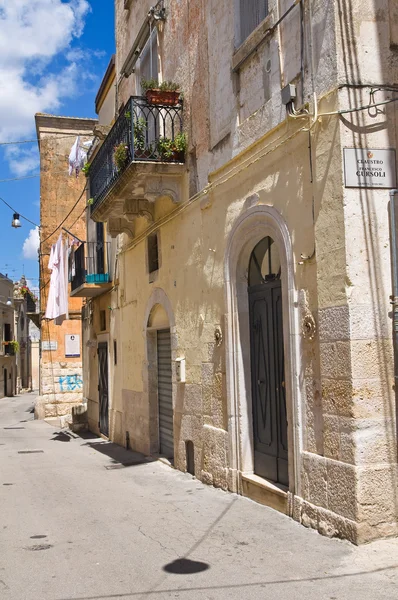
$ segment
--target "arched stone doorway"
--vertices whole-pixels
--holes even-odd
[[[238,218],[230,234],[227,246],[225,264],[227,371],[230,464],[236,491],[242,491],[242,479],[252,474],[264,479],[283,484],[293,493],[300,494],[300,465],[302,429],[300,415],[300,393],[298,351],[297,296],[294,284],[294,264],[289,231],[283,218],[274,207],[258,205],[249,209]],[[255,333],[251,330],[262,311],[271,323],[267,330],[261,330],[266,342],[271,344],[268,355],[268,368],[272,367],[273,387],[268,383],[268,397],[274,391],[274,409],[279,407],[281,411],[279,420],[274,419],[272,435],[276,431],[279,437],[279,450],[273,454],[273,472],[256,459],[258,448],[255,438],[268,442],[264,431],[256,430],[258,423],[264,422],[265,394],[264,373],[255,371],[259,368],[258,350],[253,344],[259,343],[260,337],[255,340]],[[266,295],[271,306],[268,313],[259,305],[263,302]],[[269,331],[273,337],[272,343],[266,339]],[[263,301],[257,302],[256,294]],[[265,424],[270,424],[266,417]]]
[[[174,459],[174,388],[173,381],[174,377],[172,343],[175,330],[174,319],[169,301],[163,290],[157,288],[152,295],[147,307],[145,332],[147,345],[147,378],[150,419],[150,430],[151,452],[160,454],[170,460]]]

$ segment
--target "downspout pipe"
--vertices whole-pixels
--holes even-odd
[[[392,290],[391,303],[393,307],[393,337],[394,359],[394,385],[396,404],[396,410],[398,415],[398,259],[397,234],[398,224],[397,220],[398,216],[398,189],[393,189],[389,191],[390,199],[389,206],[390,228],[391,254],[392,284]]]

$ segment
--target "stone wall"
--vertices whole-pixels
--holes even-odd
[[[41,368],[41,393],[36,402],[36,413],[41,416],[37,418],[52,417],[58,417],[71,414],[73,405],[81,403],[83,398],[83,385],[82,362],[46,362],[42,361]]]
[[[114,387],[111,396],[111,439],[123,443],[128,432],[133,448],[148,453],[156,446],[153,406],[154,356],[151,340],[155,327],[149,317],[157,301],[165,309],[172,334],[172,358],[186,357],[186,382],[179,385],[173,365],[175,465],[186,470],[186,441],[194,443],[196,477],[223,488],[242,492],[242,477],[253,475],[250,362],[247,310],[247,264],[254,242],[274,230],[281,255],[290,246],[283,291],[285,339],[284,347],[290,380],[286,393],[289,416],[289,491],[285,494],[289,515],[326,535],[345,537],[356,543],[397,533],[398,509],[395,404],[389,295],[391,291],[388,190],[345,188],[343,153],[345,147],[388,148],[397,146],[397,111],[393,103],[377,110],[356,110],[372,101],[386,101],[397,91],[381,89],[370,95],[371,86],[398,80],[398,64],[394,28],[388,18],[391,1],[315,0],[303,8],[305,39],[301,46],[299,6],[294,9],[278,31],[270,27],[278,19],[277,2],[270,2],[271,17],[236,52],[234,46],[235,19],[230,2],[196,0],[177,3],[165,2],[169,18],[159,33],[162,78],[180,81],[184,92],[184,118],[189,140],[190,197],[183,195],[176,205],[165,199],[155,202],[153,224],[140,216],[134,222],[135,239],[119,236],[118,281],[106,302],[111,306],[106,335],[118,344],[118,365],[110,370]],[[121,67],[151,3],[141,3],[127,12],[121,0],[116,0],[117,73]],[[297,109],[304,104],[311,115],[289,120],[279,94],[283,85],[294,82],[298,90]],[[146,236],[157,229],[160,241],[161,265],[155,279],[146,272]],[[120,84],[120,103],[136,92],[133,75]],[[231,257],[231,239],[243,235],[239,255]],[[249,53],[257,35],[267,35],[255,53]],[[88,357],[93,386],[97,367],[93,354]],[[222,331],[221,345],[216,344],[215,331]],[[263,219],[250,220],[256,209]],[[281,2],[281,12],[291,4]],[[92,304],[98,311],[101,300]],[[232,69],[243,59],[235,74]]]
[[[39,114],[36,117],[36,125],[39,142],[41,176],[40,180],[41,194],[40,208],[41,238],[42,242],[40,250],[40,276],[42,291],[40,295],[41,329],[42,350],[40,364],[40,393],[37,403],[36,415],[40,418],[70,414],[72,405],[81,402],[83,397],[82,382],[82,358],[65,357],[65,334],[82,336],[81,325],[82,298],[69,298],[69,318],[60,326],[44,319],[48,296],[51,272],[47,267],[52,244],[56,242],[62,230],[59,225],[70,211],[70,214],[63,225],[81,240],[86,240],[84,207],[86,202],[85,184],[87,180],[82,172],[78,177],[68,175],[68,159],[71,148],[77,136],[81,135],[81,143],[92,138],[92,131],[97,121],[90,119],[82,119]],[[54,342],[57,349],[43,349],[43,342]]]

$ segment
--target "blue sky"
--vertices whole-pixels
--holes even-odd
[[[0,88],[0,143],[35,139],[34,113],[40,112],[81,117],[95,117],[94,101],[97,90],[114,49],[114,0],[11,0],[0,0],[0,76],[2,84]],[[35,223],[39,223],[39,165],[37,143],[0,146],[0,195],[6,202]],[[38,266],[33,225],[21,219],[22,227],[16,230],[11,227],[12,211],[0,201],[0,220],[3,224],[0,257],[0,272],[16,280],[24,273],[34,287],[38,284]],[[6,182],[1,180],[22,177],[30,178]]]

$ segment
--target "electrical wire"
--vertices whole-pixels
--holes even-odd
[[[320,118],[324,116],[335,116],[362,111],[363,110],[367,110],[392,103],[398,101],[398,98],[392,98],[387,100],[376,103],[365,105],[359,107],[355,107],[350,109],[346,109],[318,114],[316,120],[314,115],[313,125],[309,126],[312,128],[316,121]],[[308,114],[298,114],[298,112],[292,113],[288,107],[288,116],[295,119],[298,118],[308,117]]]
[[[70,229],[72,229],[77,222],[82,216],[87,209],[86,205],[83,210],[73,223],[74,224],[70,225]]]
[[[324,113],[319,113],[318,118],[325,116],[339,115],[344,114],[356,112],[369,109],[374,108],[378,106],[386,105],[393,102],[397,102],[398,98],[394,98],[372,104],[370,104],[350,109],[345,109],[337,111]]]
[[[15,213],[19,215],[22,218],[30,223],[36,227],[39,227],[39,225],[38,225],[20,213],[16,210],[10,205],[1,197],[0,196],[0,200],[9,208]]]
[[[77,137],[77,133],[69,133],[71,134],[66,134],[62,136],[48,136],[41,138],[43,139],[36,138],[34,139],[24,140],[5,142],[0,142],[0,146],[15,145],[31,143],[36,143],[50,139],[60,139],[72,137]],[[90,137],[89,134],[88,137]]]
[[[41,176],[40,172],[39,174],[18,177],[14,178],[0,179],[0,183],[6,182],[10,182],[24,180],[32,178],[36,178]],[[64,169],[63,171],[53,172],[52,175],[62,174],[66,173]],[[58,156],[60,155],[59,153]]]
[[[69,212],[62,221],[50,235],[49,235],[43,240],[40,243],[41,246],[59,230],[66,221],[70,215],[76,207],[83,196],[85,192],[87,187],[87,183],[86,183],[79,197]]]

